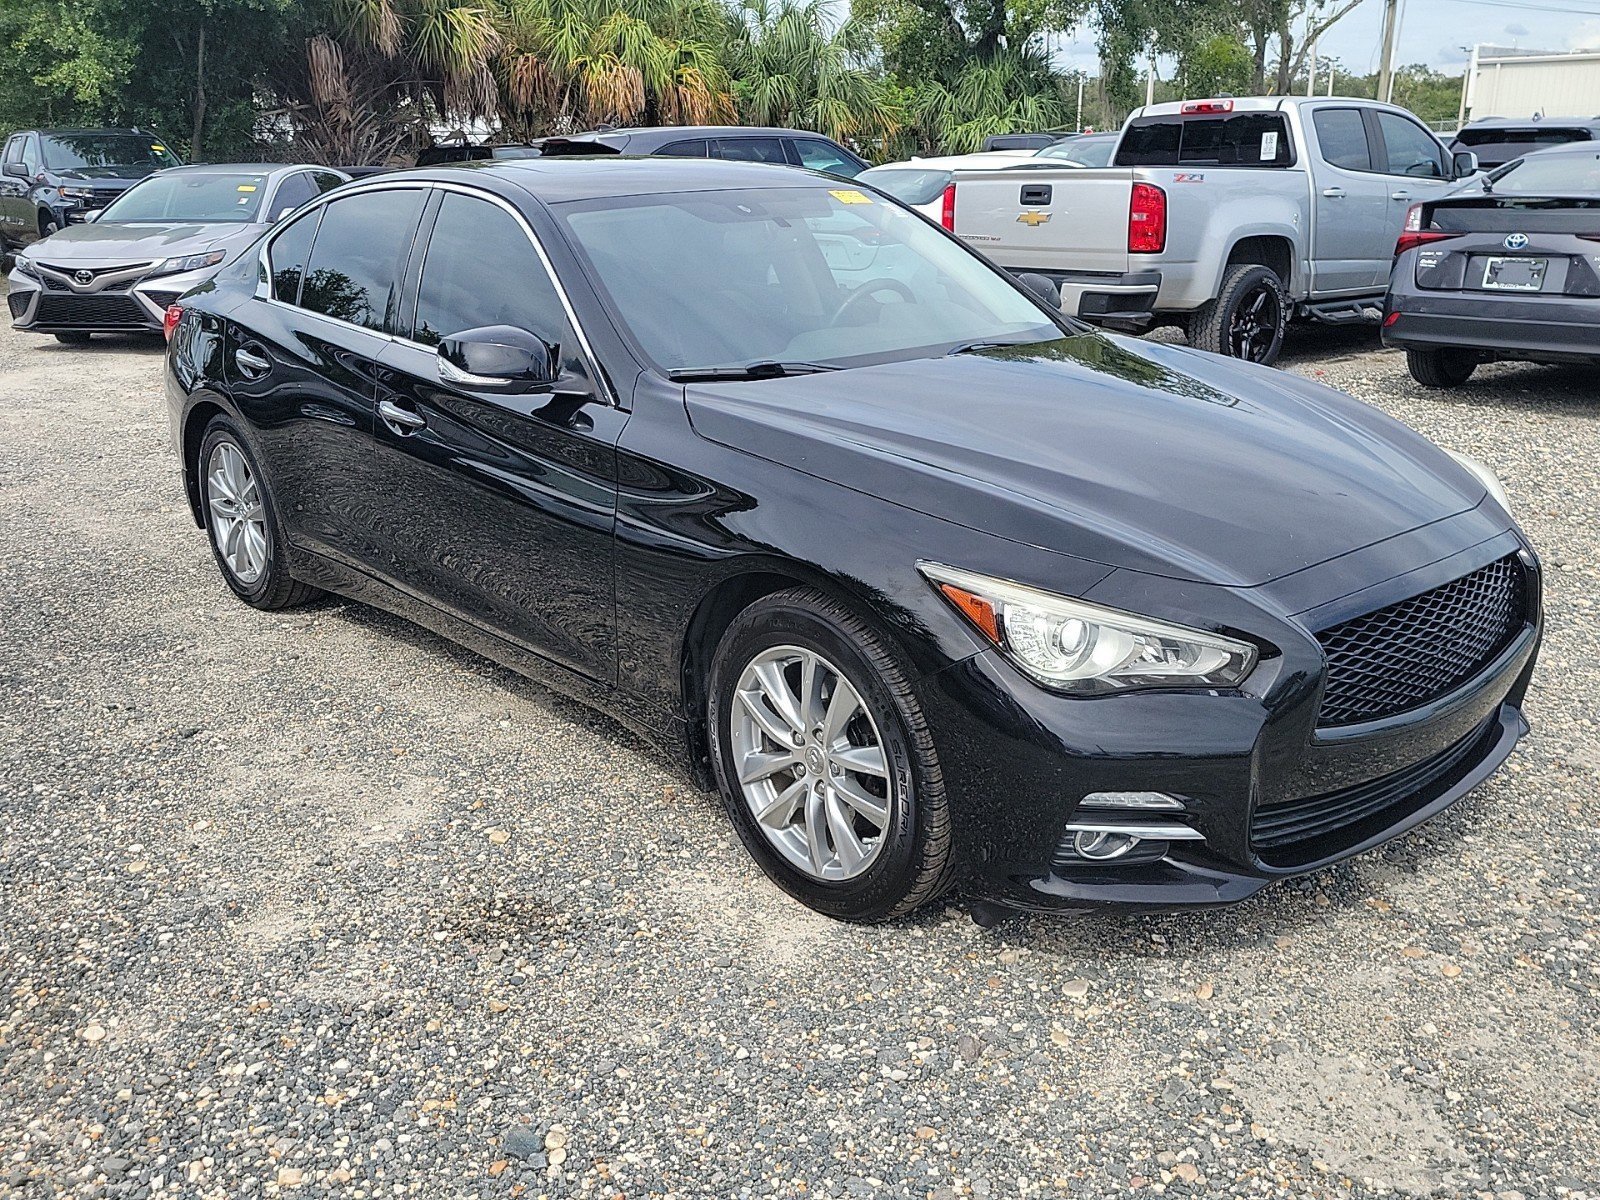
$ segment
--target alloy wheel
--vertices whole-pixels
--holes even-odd
[[[206,500],[210,515],[211,534],[218,553],[236,579],[243,584],[253,584],[262,577],[269,563],[269,545],[264,507],[257,482],[242,452],[232,442],[222,441],[215,446],[210,457],[206,479]]]
[[[1263,279],[1240,298],[1229,326],[1229,339],[1232,356],[1254,362],[1261,362],[1269,352],[1276,338],[1281,318],[1281,301],[1277,291],[1270,281]]]
[[[745,666],[735,690],[729,724],[732,755],[742,795],[764,837],[792,867],[817,880],[840,882],[861,876],[880,855],[897,796],[879,725],[863,699],[837,666],[815,651],[795,646],[779,646],[763,651]]]

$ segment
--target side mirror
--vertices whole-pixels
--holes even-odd
[[[1452,156],[1452,167],[1454,178],[1460,179],[1469,177],[1477,173],[1480,169],[1476,153],[1469,151],[1455,151]]]
[[[284,219],[296,210],[294,206],[286,206],[279,209],[275,215],[271,218],[271,223],[275,223]]]
[[[1031,293],[1049,308],[1056,310],[1061,309],[1061,296],[1059,287],[1047,277],[1037,273],[1027,272],[1016,276],[1017,280]]]
[[[4,164],[3,169],[4,175],[26,179],[30,176],[26,164],[19,162],[9,162]]]
[[[98,220],[101,216],[104,210],[102,209],[91,209],[82,214],[82,220],[87,223],[92,223]]]
[[[437,370],[442,381],[464,387],[505,392],[527,392],[550,387],[557,381],[559,348],[545,342],[524,330],[502,325],[467,330],[443,339],[437,349]]]

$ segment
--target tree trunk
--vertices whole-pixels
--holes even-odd
[[[1293,39],[1290,28],[1288,11],[1284,11],[1278,31],[1279,56],[1275,94],[1287,95],[1290,89],[1291,79]]]
[[[1265,31],[1261,29],[1253,29],[1252,34],[1254,44],[1253,65],[1253,92],[1257,95],[1265,94],[1266,60],[1268,39]]]
[[[204,162],[204,143],[206,107],[205,72],[206,28],[203,20],[198,27],[196,78],[192,136],[190,143],[190,162]]]

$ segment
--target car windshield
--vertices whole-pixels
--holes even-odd
[[[1073,138],[1041,150],[1036,157],[1071,161],[1087,167],[1100,167],[1109,165],[1116,142],[1114,137],[1102,138],[1085,137]]]
[[[916,205],[929,203],[940,197],[952,177],[950,171],[904,167],[871,168],[861,173],[858,179],[881,190],[906,204]]]
[[[256,219],[266,188],[266,176],[256,174],[206,172],[156,175],[137,184],[107,206],[99,219],[101,223],[146,221],[169,222],[250,222]]]
[[[1509,164],[1489,176],[1488,185],[1494,193],[1572,195],[1600,195],[1600,149],[1593,152],[1548,152],[1533,154]]]
[[[109,166],[147,165],[163,168],[181,165],[179,160],[158,140],[145,135],[123,134],[49,134],[42,137],[45,165],[54,170]]]
[[[663,370],[701,370],[767,361],[844,366],[928,356],[974,342],[1029,342],[1061,337],[1061,330],[1037,304],[996,271],[919,216],[855,188],[804,187],[660,194],[567,203],[555,207],[616,312],[648,357]]]

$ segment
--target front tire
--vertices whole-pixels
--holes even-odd
[[[256,608],[272,611],[296,606],[316,597],[318,590],[291,577],[280,549],[285,541],[265,477],[239,429],[227,417],[214,417],[205,430],[197,465],[205,524],[214,559],[228,586],[241,599]]]
[[[1238,264],[1226,269],[1217,296],[1194,312],[1188,320],[1187,335],[1190,346],[1210,352],[1266,365],[1275,363],[1280,353],[1290,308],[1280,278],[1267,266]]]
[[[1425,350],[1407,349],[1407,367],[1415,380],[1425,387],[1443,389],[1455,388],[1467,382],[1478,366],[1478,358],[1469,351],[1447,348]]]
[[[869,922],[900,916],[938,897],[952,882],[954,857],[950,814],[931,734],[898,656],[884,639],[846,608],[813,589],[799,588],[763,598],[742,612],[725,633],[712,659],[707,715],[712,763],[718,785],[742,842],[772,880],[808,907],[836,919]]]

